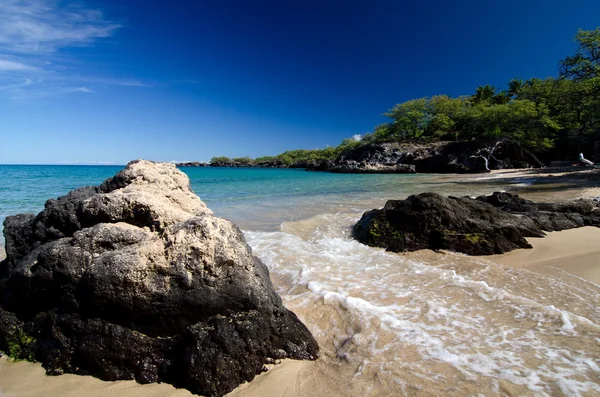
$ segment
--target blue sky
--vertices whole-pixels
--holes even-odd
[[[504,88],[508,79],[556,76],[558,61],[575,51],[573,38],[578,28],[592,29],[600,24],[600,2],[583,0],[569,3],[562,1],[407,1],[381,0],[361,1],[323,0],[319,1],[183,0],[86,0],[74,2],[47,0],[0,0],[0,163],[124,163],[137,157],[158,160],[207,160],[216,155],[258,157],[298,148],[313,149],[337,144],[344,138],[367,132],[386,119],[381,114],[400,101],[438,94],[458,95],[471,94],[478,85],[491,84]]]

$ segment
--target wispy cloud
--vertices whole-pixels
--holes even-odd
[[[60,51],[74,47],[89,46],[102,39],[114,35],[121,25],[105,18],[104,14],[99,10],[87,8],[80,2],[70,4],[53,0],[0,0],[0,95],[16,100],[26,100],[70,93],[92,93],[108,87],[142,87],[147,85],[139,81],[131,79],[120,79],[92,76],[70,65],[74,59]]]
[[[86,45],[97,39],[111,36],[121,25],[105,20],[101,10],[87,9],[80,5],[72,4],[60,7],[56,1],[42,0],[1,0],[0,5],[0,14],[2,18],[0,25],[0,50],[12,53],[46,53],[53,52],[65,47]]]
[[[64,161],[60,161],[56,162],[56,164],[65,165],[115,165],[118,164],[114,161],[86,161],[76,160],[72,161],[66,160],[62,160]],[[1,393],[0,397],[2,397]]]
[[[4,59],[0,59],[0,72],[3,71],[34,71],[38,69],[34,67],[20,62],[18,62]]]

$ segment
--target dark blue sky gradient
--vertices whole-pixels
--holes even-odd
[[[139,157],[161,160],[209,160],[213,155],[242,156],[273,155],[289,149],[337,145],[343,138],[371,131],[375,125],[386,120],[381,114],[398,102],[442,93],[454,96],[471,94],[478,85],[491,84],[504,88],[508,79],[556,76],[558,61],[575,51],[573,38],[578,28],[592,29],[600,24],[600,1],[416,1],[230,1],[104,1],[88,1],[85,7],[102,10],[105,19],[122,25],[109,37],[97,39],[89,45],[63,47],[52,56],[67,66],[70,75],[140,82],[140,86],[94,84],[89,91],[17,100],[0,96],[0,106],[6,110],[0,130],[5,145],[0,150],[0,163],[37,163],[110,161],[120,163]]]

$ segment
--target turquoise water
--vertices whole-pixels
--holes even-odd
[[[388,198],[403,198],[410,194],[426,191],[435,191],[445,194],[472,194],[487,193],[492,189],[479,185],[476,191],[455,181],[456,177],[424,175],[368,175],[323,173],[292,169],[229,168],[197,168],[187,167],[182,169],[190,178],[192,188],[216,215],[230,219],[245,230],[256,230],[271,231],[278,230],[282,222],[299,220],[323,213],[354,212],[359,213],[380,205]],[[88,185],[97,185],[121,170],[122,166],[33,165],[0,165],[0,223],[6,216],[27,212],[37,213],[42,210],[46,200],[60,196],[77,187]]]
[[[255,229],[276,229],[282,221],[298,219],[315,214],[322,210],[328,210],[348,201],[349,196],[355,202],[373,197],[373,191],[379,194],[411,190],[412,181],[420,178],[413,175],[349,175],[309,172],[303,170],[240,168],[183,168],[190,178],[193,189],[217,215],[230,219],[244,228]],[[77,187],[88,185],[96,185],[118,172],[123,166],[10,165],[0,165],[0,222],[7,216],[25,212],[37,213],[42,210],[46,200],[60,196]]]

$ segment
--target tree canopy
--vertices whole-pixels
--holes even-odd
[[[395,105],[385,113],[389,121],[377,126],[360,141],[348,137],[339,146],[312,150],[294,150],[285,152],[273,157],[257,158],[254,163],[275,161],[287,166],[294,163],[337,158],[363,144],[409,140],[426,141],[443,140],[464,141],[510,139],[539,154],[548,154],[556,157],[572,158],[574,153],[600,144],[600,26],[594,30],[579,30],[575,37],[577,48],[575,54],[567,57],[559,63],[559,73],[557,78],[523,80],[516,77],[508,81],[505,91],[490,85],[478,86],[472,95],[453,97],[443,95],[414,99]]]

